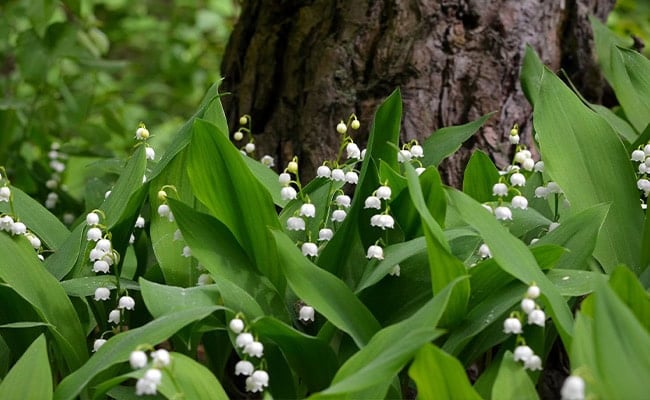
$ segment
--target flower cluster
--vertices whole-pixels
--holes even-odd
[[[519,335],[523,334],[522,322],[518,311],[513,311],[508,318],[504,320],[503,331],[506,334],[518,334],[517,341],[521,343],[515,350],[514,355],[515,361],[523,361],[525,369],[538,370],[542,370],[542,362],[540,357],[534,354],[531,348],[525,345],[525,341]],[[521,309],[527,316],[527,324],[544,327],[546,318],[544,311],[539,308],[535,301],[541,294],[539,287],[533,283],[527,290],[526,294],[521,302]]]
[[[161,370],[167,367],[171,364],[171,355],[166,349],[159,349],[150,352],[151,364],[142,377],[137,380],[135,388],[137,396],[148,395],[155,395],[157,392],[157,388],[160,384],[162,379],[162,374]],[[143,350],[137,349],[130,354],[129,359],[130,366],[136,370],[145,368],[149,363],[149,358]]]
[[[13,210],[13,195],[9,184],[9,180],[6,178],[4,168],[0,167],[0,195],[0,202],[8,202],[13,216],[9,214],[0,214],[0,231],[4,231],[13,236],[24,235],[36,252],[40,260],[45,260],[41,253],[42,249],[41,244],[42,246],[41,240],[33,232],[29,231],[26,225],[17,218],[15,217],[15,213]]]
[[[96,273],[110,273],[110,267],[119,262],[120,256],[118,252],[113,247],[110,238],[110,233],[104,233],[105,226],[100,223],[100,215],[103,216],[103,213],[99,210],[94,210],[86,215],[86,222],[89,228],[86,234],[87,241],[95,242],[94,248],[90,250],[89,259],[93,264],[92,271]]]
[[[392,192],[391,187],[386,183],[378,187],[370,196],[368,196],[364,201],[364,209],[373,209],[380,210],[381,212],[372,216],[370,220],[370,225],[382,229],[382,230],[394,228],[394,218],[389,214],[390,208],[388,204],[391,200]],[[369,246],[366,257],[370,259],[375,258],[380,260],[384,258],[383,249],[377,241],[374,245]]]
[[[46,208],[51,209],[55,209],[59,199],[59,195],[54,191],[60,188],[61,175],[65,170],[66,166],[64,162],[67,158],[66,154],[60,151],[60,144],[56,142],[53,142],[50,147],[50,151],[48,152],[49,166],[53,171],[45,185],[50,191],[47,196],[45,203]]]
[[[254,336],[247,330],[243,319],[238,315],[229,322],[229,329],[236,335],[235,342],[236,347],[243,353],[243,359],[237,362],[235,366],[235,375],[239,375],[246,376],[245,384],[247,392],[262,392],[264,388],[268,387],[269,377],[268,373],[262,368],[265,363],[263,356],[264,347],[262,343],[256,340]],[[256,358],[259,361],[257,369],[251,360],[255,361]]]
[[[650,194],[650,142],[644,146],[638,148],[631,153],[631,160],[639,163],[637,171],[637,187],[643,194],[646,200],[642,200],[642,208],[647,210],[647,199]]]
[[[420,175],[424,172],[425,168],[423,168],[422,163],[418,160],[424,157],[424,151],[423,147],[419,144],[417,140],[413,140],[409,142],[404,144],[397,154],[398,162],[401,163],[406,163],[410,162],[415,163],[416,169],[415,169],[417,174]]]

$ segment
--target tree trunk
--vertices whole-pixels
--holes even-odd
[[[507,136],[514,123],[519,123],[523,142],[531,142],[531,111],[519,84],[519,72],[526,44],[530,44],[553,70],[564,68],[571,79],[587,98],[597,101],[601,95],[602,81],[594,60],[588,14],[604,19],[614,5],[614,0],[429,0],[357,0],[251,0],[244,3],[240,19],[233,32],[222,64],[223,88],[233,94],[222,99],[232,127],[241,114],[251,114],[258,153],[273,155],[280,169],[295,155],[299,155],[302,174],[310,178],[323,160],[334,158],[338,147],[337,123],[354,111],[363,124],[354,140],[361,144],[365,143],[374,112],[383,99],[397,87],[401,88],[404,104],[401,140],[424,139],[438,128],[465,123],[491,111],[497,111],[480,132],[467,142],[458,153],[442,164],[441,171],[447,183],[456,186],[461,182],[463,169],[472,151],[477,148],[487,151],[499,165],[507,164],[510,156]]]

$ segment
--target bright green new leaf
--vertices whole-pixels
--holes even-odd
[[[419,397],[425,399],[453,399],[480,400],[481,398],[471,385],[463,367],[457,359],[432,344],[425,344],[418,352],[409,370],[409,375],[416,383]]]
[[[650,334],[650,296],[641,284],[636,276],[623,266],[619,266],[611,273],[609,284],[613,290],[632,312]]]
[[[456,152],[464,142],[476,133],[480,128],[495,112],[491,112],[474,121],[462,125],[445,127],[438,130],[431,134],[423,143],[424,155],[422,162],[424,166],[434,165],[438,166],[442,160]]]
[[[211,212],[219,220],[223,222],[234,235],[243,248],[250,253],[257,269],[270,279],[279,292],[284,292],[285,283],[278,264],[275,248],[267,235],[267,227],[280,228],[274,204],[269,193],[254,176],[244,161],[241,154],[215,125],[203,120],[197,119],[193,126],[191,143],[188,148],[188,174],[196,196]]]
[[[542,66],[541,62],[532,50],[527,49],[522,76],[522,86],[526,87],[534,108],[534,125],[545,164],[545,171],[562,189],[571,206],[571,213],[578,212],[599,204],[608,203],[610,208],[598,238],[594,255],[608,272],[621,263],[625,263],[638,273],[640,268],[638,264],[641,245],[642,211],[639,205],[639,198],[634,171],[629,160],[629,155],[618,136],[606,121],[590,110],[547,68]]]
[[[339,278],[315,265],[304,256],[289,237],[281,231],[274,230],[272,233],[278,248],[282,269],[286,277],[288,284],[296,295],[323,315],[334,325],[350,335],[359,348],[364,347],[375,333],[380,329],[380,325],[366,307]]]
[[[52,381],[45,336],[41,334],[27,350],[4,378],[0,385],[0,399],[36,399],[43,400],[52,399],[53,392]]]
[[[283,298],[276,290],[269,280],[258,272],[254,267],[251,260],[233,235],[223,223],[211,216],[195,211],[183,203],[170,198],[168,200],[185,241],[191,247],[193,256],[211,273],[226,306],[231,308],[237,312],[244,312],[248,318],[254,318],[263,314],[272,315],[284,321],[289,321]]]
[[[192,322],[202,319],[219,308],[215,306],[207,307],[188,308],[174,313],[164,315],[140,327],[124,332],[112,337],[80,368],[63,379],[55,390],[54,399],[60,400],[65,399],[74,399],[82,392],[95,376],[116,364],[127,361],[131,352],[138,346],[142,344],[156,344],[165,340],[182,328]]]
[[[487,154],[477,149],[472,155],[465,169],[463,181],[463,192],[480,202],[490,202],[496,199],[493,193],[493,185],[499,181],[499,172]]]

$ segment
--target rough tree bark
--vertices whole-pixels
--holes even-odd
[[[272,154],[281,167],[295,154],[300,157],[303,175],[310,177],[322,160],[334,157],[338,142],[335,124],[355,111],[364,126],[354,141],[365,143],[372,116],[379,103],[398,86],[404,99],[402,140],[422,139],[440,127],[465,123],[491,111],[497,111],[496,116],[454,156],[440,167],[446,183],[458,186],[469,155],[476,147],[486,150],[498,164],[504,165],[508,158],[507,134],[516,121],[521,127],[523,141],[530,141],[530,109],[520,88],[518,76],[526,44],[530,44],[553,70],[564,68],[572,80],[588,99],[597,101],[601,95],[602,81],[594,60],[588,14],[604,19],[614,5],[614,0],[354,0],[249,0],[244,3],[240,19],[233,32],[222,64],[223,88],[233,94],[223,100],[232,127],[242,113],[253,115],[256,144],[261,154]]]

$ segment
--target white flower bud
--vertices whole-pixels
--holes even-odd
[[[170,353],[167,350],[163,349],[158,349],[157,351],[151,352],[151,355],[153,362],[154,367],[161,368],[162,368],[169,365],[171,361]]]
[[[529,298],[523,298],[521,302],[521,307],[523,311],[527,314],[530,314],[536,308],[536,304],[534,300]]]
[[[324,165],[322,165],[318,167],[317,172],[317,177],[324,178],[328,178],[331,176],[331,172],[330,168]]]
[[[350,127],[354,130],[358,130],[360,127],[360,123],[358,119],[353,119],[351,122]]]
[[[305,242],[301,247],[301,248],[303,255],[307,256],[316,257],[318,254],[318,248],[316,244],[311,242]]]
[[[170,207],[166,204],[162,204],[158,207],[157,211],[160,217],[169,217],[169,216],[171,212]]]
[[[313,307],[307,306],[305,305],[300,308],[299,313],[299,320],[304,321],[304,322],[311,321],[313,322],[315,319],[315,311]]]
[[[333,236],[333,232],[331,229],[327,228],[324,228],[319,230],[319,236],[318,240],[321,241],[326,241],[330,240]]]
[[[391,188],[388,186],[381,186],[376,190],[375,194],[377,198],[385,200],[390,200],[392,193]]]
[[[155,158],[155,150],[151,147],[146,147],[145,150],[146,159],[149,160],[154,160]]]
[[[92,352],[96,352],[108,341],[104,339],[99,338],[101,339],[96,339],[93,344],[93,348]]]
[[[138,140],[144,140],[148,138],[149,138],[150,134],[148,130],[144,127],[141,127],[136,130],[135,138]]]
[[[245,326],[244,321],[239,318],[233,318],[229,323],[229,327],[232,332],[236,334],[238,334],[242,332]]]
[[[478,250],[478,253],[481,258],[489,258],[491,257],[491,253],[489,247],[488,248],[487,244],[484,243],[482,244],[481,244]]]
[[[192,257],[192,252],[190,247],[188,246],[184,246],[182,250],[182,251],[181,255],[186,258]]]
[[[493,185],[493,195],[501,197],[506,196],[508,192],[508,188],[506,184],[500,182]]]
[[[539,297],[541,293],[541,292],[540,288],[536,285],[530,285],[527,290],[527,294],[526,294],[528,298],[535,299]]]
[[[135,301],[132,297],[128,296],[121,296],[118,302],[118,308],[120,309],[133,310],[135,305]]]
[[[100,218],[98,214],[94,212],[90,212],[92,213],[88,213],[86,217],[86,221],[87,225],[92,226],[99,224]]]
[[[521,321],[517,318],[512,317],[508,318],[504,321],[504,327],[503,332],[506,334],[519,334],[523,333]]]
[[[100,287],[95,290],[95,292],[94,297],[95,301],[102,301],[109,300],[110,298],[110,289],[109,289],[105,287]]]
[[[274,158],[272,156],[268,155],[264,155],[260,160],[261,163],[266,166],[270,168],[271,168],[274,166],[275,166]]]
[[[562,400],[585,400],[585,384],[584,380],[580,376],[572,375],[566,378],[561,389],[561,396]]]
[[[518,195],[512,198],[511,202],[511,206],[514,208],[518,208],[524,210],[526,210],[528,205],[528,201],[525,197]]]
[[[301,206],[299,213],[300,216],[311,218],[315,217],[316,209],[314,205],[310,203],[306,203]]]
[[[347,214],[344,210],[334,210],[332,213],[332,218],[331,216],[332,221],[338,222],[342,222],[345,218]]]
[[[368,248],[366,257],[369,259],[375,258],[376,259],[382,260],[384,257],[383,252],[383,248],[377,245],[372,245]]]
[[[249,154],[254,152],[256,147],[255,148],[255,144],[251,142],[250,142],[246,144],[244,150],[245,148],[246,153],[248,153]]]
[[[294,231],[304,231],[306,227],[304,219],[303,219],[299,217],[289,217],[286,224],[287,230]]]
[[[526,180],[525,176],[522,174],[517,172],[517,173],[512,174],[510,177],[510,181],[513,186],[517,186],[521,187],[525,186]]]
[[[349,159],[360,159],[361,156],[359,147],[354,143],[348,143],[346,147],[347,157]]]
[[[142,368],[147,365],[148,359],[148,358],[145,352],[138,350],[131,352],[131,353],[129,357],[129,362],[132,369],[138,369]]]
[[[345,181],[345,173],[342,169],[336,168],[331,171],[331,178],[335,181]]]
[[[512,213],[511,211],[508,207],[500,206],[495,208],[495,215],[498,220],[512,220]]]
[[[347,128],[346,124],[342,121],[338,124],[337,123],[336,129],[339,134],[344,134],[347,132]]]

